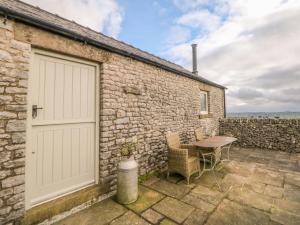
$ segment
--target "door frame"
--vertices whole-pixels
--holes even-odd
[[[36,48],[32,48],[31,50],[29,70],[28,80],[27,97],[27,113],[26,132],[25,155],[25,210],[27,210],[38,205],[42,204],[72,193],[90,186],[90,185],[74,190],[43,202],[33,205],[30,204],[30,200],[28,194],[28,184],[27,180],[31,178],[31,173],[29,165],[29,159],[28,155],[32,153],[30,150],[32,146],[31,144],[32,126],[32,115],[31,117],[32,109],[32,101],[31,97],[32,93],[32,86],[34,61],[34,57],[36,54],[41,55],[52,57],[64,60],[68,60],[73,62],[78,63],[89,65],[95,67],[95,82],[96,80],[95,89],[95,118],[95,157],[94,161],[95,166],[94,170],[95,178],[95,184],[99,184],[99,150],[100,120],[99,115],[100,117],[100,73],[99,64],[92,61],[81,59],[71,56],[65,55],[61,53],[56,53],[51,51],[43,50]]]

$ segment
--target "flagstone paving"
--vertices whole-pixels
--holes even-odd
[[[150,223],[149,223],[139,216],[131,211],[129,211],[125,213],[125,214],[118,218],[113,220],[110,224],[113,225],[150,225]]]
[[[177,223],[176,223],[171,220],[167,218],[166,218],[162,220],[160,224],[161,225],[177,225]]]
[[[268,225],[270,220],[269,216],[263,212],[254,208],[253,208],[236,203],[236,202],[225,199],[218,207],[216,211],[210,216],[206,224],[209,225],[223,225],[231,224],[252,225]]]
[[[165,180],[160,180],[149,186],[149,187],[153,189],[171,197],[177,198],[181,198],[189,192],[191,188],[184,184],[175,184],[171,182],[169,182]]]
[[[153,209],[169,218],[173,219],[174,221],[178,223],[182,223],[194,210],[195,208],[181,201],[174,198],[168,197],[165,198],[165,199],[158,203],[159,204],[154,205]]]
[[[194,224],[200,225],[204,224],[204,223],[207,219],[209,214],[208,213],[204,211],[199,209],[195,209],[186,220],[184,223],[184,225],[196,225]]]
[[[146,210],[143,214],[142,212],[142,217],[145,218],[145,219],[153,224],[156,224],[164,218],[164,216],[150,208],[151,209]]]
[[[200,209],[207,212],[212,212],[215,208],[216,206],[208,202],[203,200],[192,193],[189,193],[180,200],[186,203],[191,205],[192,206],[197,209]]]
[[[139,189],[139,196],[137,201],[131,204],[127,205],[127,207],[137,213],[141,213],[146,210],[159,201],[163,198],[165,197],[165,195],[143,186],[140,186]]]
[[[94,205],[88,209],[75,214],[63,220],[56,224],[62,225],[64,224],[73,225],[103,225],[107,224],[113,220],[114,219],[122,215],[127,212],[126,208],[118,204],[114,201],[110,199],[101,202]]]
[[[139,198],[135,203],[123,206],[115,202],[113,198],[100,202],[89,208],[59,221],[56,225],[103,225],[107,224],[118,225],[174,225],[178,224],[189,225],[294,225],[300,225],[300,154],[251,149],[234,148],[231,152],[230,161],[223,162],[217,166],[215,174],[208,172],[198,179],[194,178],[188,186],[182,177],[175,175],[168,180],[163,176],[151,178],[139,186]]]

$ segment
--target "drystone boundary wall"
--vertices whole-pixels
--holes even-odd
[[[242,147],[251,147],[263,149],[273,150],[277,150],[289,152],[300,152],[300,119],[264,119],[232,118],[220,119],[220,127],[219,127],[221,135],[230,135],[239,139],[236,144]]]

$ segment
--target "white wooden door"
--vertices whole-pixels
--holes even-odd
[[[95,183],[95,157],[96,153],[95,149],[96,121],[96,66],[82,61],[54,54],[43,54],[35,52],[33,55],[30,78],[30,110],[31,115],[28,139],[30,144],[26,157],[26,188],[27,208],[79,189]],[[32,110],[32,105],[37,105],[36,116]]]

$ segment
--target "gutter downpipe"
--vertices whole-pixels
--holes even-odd
[[[227,115],[226,110],[226,95],[225,90],[227,89],[223,89],[224,101],[224,118],[228,117],[227,116],[226,113]]]

